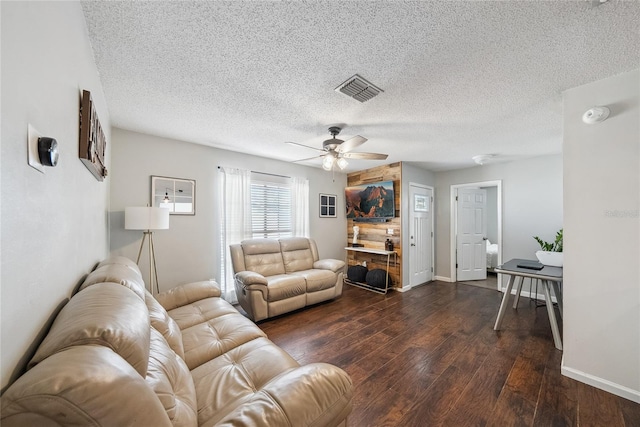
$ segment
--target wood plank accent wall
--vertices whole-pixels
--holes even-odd
[[[353,186],[374,183],[382,181],[393,181],[395,204],[395,218],[384,222],[356,222],[352,219],[347,219],[347,227],[348,245],[351,245],[353,237],[353,226],[358,225],[360,229],[358,238],[358,242],[368,248],[385,249],[385,242],[388,237],[393,243],[395,251],[398,255],[394,264],[392,255],[389,270],[393,288],[402,288],[402,252],[400,208],[401,204],[401,162],[395,163],[352,173],[347,175],[347,186]],[[368,270],[376,268],[386,269],[386,256],[348,251],[347,260],[349,265],[361,264],[366,261]],[[393,229],[393,235],[387,235],[387,229]]]

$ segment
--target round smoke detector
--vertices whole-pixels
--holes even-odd
[[[605,107],[593,107],[585,112],[582,117],[583,122],[589,124],[593,124],[601,122],[605,120],[609,117],[610,112],[609,108]]]

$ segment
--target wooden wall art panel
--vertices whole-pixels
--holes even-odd
[[[357,222],[350,217],[347,221],[347,227],[348,245],[351,246],[353,237],[353,226],[357,225],[359,229],[358,243],[363,244],[364,247],[385,250],[385,239],[390,239],[394,246],[394,250],[397,254],[396,263],[391,256],[391,263],[389,269],[393,288],[402,288],[402,252],[400,208],[401,204],[401,162],[395,163],[348,174],[347,187],[384,181],[393,181],[394,185],[395,207],[395,217],[385,222]],[[349,265],[361,264],[366,261],[368,270],[376,268],[386,269],[386,256],[366,253],[347,251],[347,261]],[[388,229],[392,229],[394,234],[388,235]]]
[[[90,92],[85,90],[83,92],[80,109],[80,123],[79,158],[87,168],[95,177],[98,181],[103,181],[107,175],[106,160],[106,148],[107,142],[104,134],[93,103]]]

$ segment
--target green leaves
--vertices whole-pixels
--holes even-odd
[[[555,242],[547,242],[536,236],[533,237],[538,243],[543,251],[558,252],[563,252],[563,229],[561,229],[556,233]]]

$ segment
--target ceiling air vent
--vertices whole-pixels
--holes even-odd
[[[364,102],[369,100],[384,91],[377,87],[360,76],[356,74],[337,87],[335,90],[344,94],[360,102]]]

